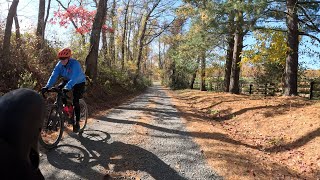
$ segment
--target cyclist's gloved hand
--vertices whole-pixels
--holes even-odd
[[[47,87],[43,87],[41,90],[42,95],[43,94],[47,92],[48,90],[48,88]]]

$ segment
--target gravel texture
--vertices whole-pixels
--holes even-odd
[[[198,145],[193,142],[189,132],[187,132],[177,110],[172,106],[170,98],[166,94],[164,89],[159,85],[155,85],[133,100],[110,111],[106,116],[97,118],[89,122],[87,129],[82,136],[71,133],[64,136],[58,147],[52,150],[42,152],[40,168],[46,179],[142,179],[181,180],[188,179],[192,180],[209,179],[223,179],[207,166],[203,155],[200,151]]]

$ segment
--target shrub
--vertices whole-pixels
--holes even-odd
[[[20,79],[18,81],[18,87],[21,88],[27,88],[34,89],[37,84],[37,80],[35,80],[32,76],[32,72],[30,72],[26,71],[26,72],[20,74]]]

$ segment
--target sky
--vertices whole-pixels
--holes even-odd
[[[20,0],[19,2],[17,11],[21,29],[22,32],[29,31],[35,31],[37,23],[38,9],[38,0]],[[307,49],[311,49],[311,51],[315,51],[320,53],[320,48],[314,42],[310,42],[310,38],[306,37],[303,37],[299,47],[300,52],[299,57],[299,62],[305,62],[307,68],[314,69],[320,69],[320,59],[319,55],[313,55],[310,57],[307,55],[302,53]],[[65,42],[67,46],[70,39],[70,34],[74,31],[70,25],[70,28],[66,29],[57,25],[53,25],[47,22],[46,33],[46,38],[50,40],[55,41],[53,40]],[[5,20],[11,1],[5,0],[0,0],[0,20]],[[55,0],[51,0],[51,7],[49,19],[52,18],[53,10],[58,8],[58,4]],[[246,36],[244,44],[246,45],[255,43],[254,39],[250,36]],[[66,0],[62,0],[63,3]],[[155,52],[159,52],[156,49]]]
[[[22,33],[25,32],[35,31],[36,29],[37,24],[39,0],[20,0],[18,6],[17,12],[19,21],[20,28]],[[72,33],[73,29],[71,28],[65,29],[67,28],[60,27],[59,25],[55,25],[48,23],[47,22],[45,37],[46,35],[46,39],[54,41],[54,40],[59,41],[65,42],[71,39],[69,34]],[[8,0],[0,0],[0,19],[3,20],[6,18],[8,11],[11,2],[8,2]],[[51,0],[51,5],[49,17],[48,21],[49,20],[53,17],[53,11],[58,8],[58,4],[55,0]],[[13,26],[13,31],[14,29],[14,24]],[[66,0],[62,0],[62,2],[64,1]],[[47,3],[46,6],[47,8]]]

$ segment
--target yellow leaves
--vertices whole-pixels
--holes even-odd
[[[275,32],[269,31],[265,32],[257,31],[259,32],[255,32],[254,36],[256,41],[255,45],[252,45],[252,48],[248,50],[244,50],[241,55],[242,57],[242,63],[248,62],[253,63],[262,63],[267,61],[272,62],[276,62],[281,64],[285,64],[286,53],[288,49],[286,41],[286,34],[282,32]]]
[[[192,8],[192,5],[188,3],[186,3],[186,4],[180,7],[176,10],[176,14],[179,16],[183,16],[184,17],[188,16],[193,15],[195,14],[195,10],[193,6]]]
[[[191,36],[200,32],[201,30],[202,32],[202,28],[201,25],[197,23],[198,24],[193,24],[191,28],[190,27],[190,32],[189,30],[190,36]]]
[[[136,64],[132,61],[127,61],[129,62],[126,62],[127,69],[132,72],[135,72],[137,68]]]
[[[209,21],[209,17],[207,12],[206,11],[202,11],[200,14],[201,16],[201,20],[205,22]]]
[[[184,37],[182,36],[184,35],[178,34],[175,36],[175,40],[179,41],[183,40]]]

